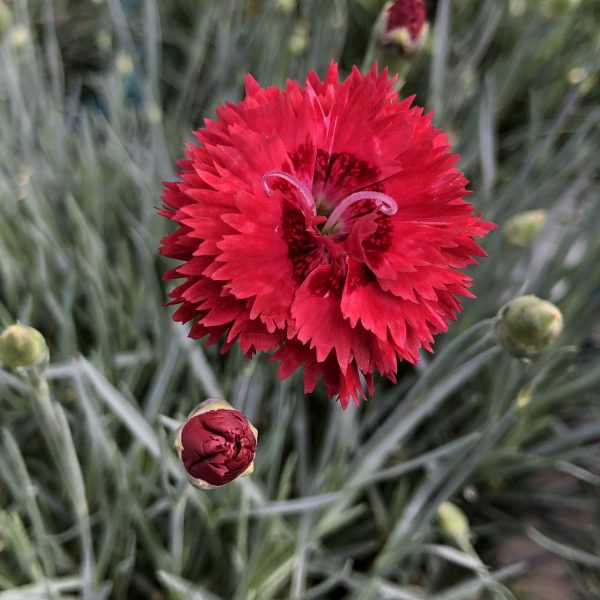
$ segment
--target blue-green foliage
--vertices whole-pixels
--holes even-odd
[[[0,371],[0,598],[216,598],[246,600],[294,598],[510,598],[532,566],[518,557],[500,558],[508,537],[532,539],[537,562],[559,557],[570,578],[566,593],[591,598],[600,596],[597,517],[600,476],[600,328],[600,203],[599,2],[440,0],[427,47],[409,61],[375,43],[379,0],[222,0],[32,2],[0,3],[0,326],[21,320],[42,330],[50,349],[49,390],[35,383],[33,392],[18,374]],[[417,94],[416,102],[437,111],[433,121],[451,135],[471,183],[473,204],[501,226],[484,241],[489,257],[471,271],[477,296],[415,370],[401,364],[398,385],[379,383],[370,403],[344,412],[320,391],[305,398],[298,376],[280,384],[275,366],[260,356],[249,362],[234,349],[224,356],[186,339],[186,328],[171,322],[157,246],[170,225],[157,216],[162,180],[171,178],[184,141],[220,103],[241,98],[243,76],[250,70],[263,86],[301,77],[312,67],[322,74],[331,57],[340,60],[343,71],[376,59],[401,74],[402,94]],[[202,399],[218,395],[245,411],[260,433],[255,475],[208,494],[190,488],[172,450],[173,427]],[[517,361],[495,347],[491,320],[502,303],[524,291],[553,300],[564,313],[565,328],[558,344],[531,362]],[[547,223],[529,247],[509,246],[500,228],[509,217],[532,208],[547,210]],[[440,503],[450,500],[470,519],[471,541],[450,538],[436,515]]]

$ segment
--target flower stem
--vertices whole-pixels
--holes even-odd
[[[41,364],[20,371],[24,382],[28,384],[32,398],[32,407],[41,433],[45,440],[57,470],[57,476],[62,478],[70,502],[78,525],[82,556],[81,564],[83,580],[89,582],[89,576],[93,571],[92,567],[94,554],[93,549],[88,505],[86,496],[84,480],[69,425],[64,411],[59,403],[53,400],[46,376],[47,361]],[[92,590],[83,590],[91,593]]]

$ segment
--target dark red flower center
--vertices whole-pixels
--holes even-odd
[[[334,207],[325,222],[321,231],[323,234],[328,235],[340,230],[340,223],[344,214],[353,205],[365,200],[370,200],[374,203],[376,208],[382,213],[389,216],[397,212],[397,204],[392,197],[384,193],[372,190],[365,190],[352,193],[347,196]],[[289,183],[298,190],[300,196],[307,208],[317,216],[318,215],[317,204],[310,188],[296,177],[282,171],[270,171],[263,176],[262,183],[265,190],[268,195],[272,195],[273,192],[268,183],[268,179],[274,177],[278,177]]]
[[[295,280],[300,283],[318,266],[325,263],[336,264],[340,267],[343,274],[346,270],[346,259],[348,252],[345,243],[355,221],[359,218],[376,210],[383,216],[390,216],[396,213],[398,208],[396,201],[385,193],[373,190],[363,190],[351,193],[335,204],[322,200],[317,202],[310,187],[298,178],[283,171],[269,171],[262,178],[263,188],[269,196],[274,193],[269,181],[275,179],[285,183],[276,186],[289,198],[291,192],[301,204],[285,202],[282,212],[282,235],[288,246],[288,256],[292,263]],[[382,251],[388,240],[371,240],[372,249]],[[307,226],[307,212],[311,225]],[[378,221],[386,220],[378,217]]]

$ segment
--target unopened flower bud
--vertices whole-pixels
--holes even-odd
[[[124,52],[119,52],[116,56],[115,61],[115,65],[118,72],[121,76],[126,77],[132,74],[134,70],[134,64],[132,59],[130,55]]]
[[[379,39],[384,46],[396,46],[403,55],[410,55],[421,49],[427,36],[428,28],[427,14],[424,0],[395,0],[386,4],[383,9],[383,24]]]
[[[146,112],[148,119],[151,123],[158,124],[162,121],[163,114],[161,109],[155,101],[151,100],[148,104]]]
[[[296,0],[276,0],[275,9],[280,12],[286,14],[292,14],[296,9]]]
[[[563,317],[559,309],[554,305],[533,295],[526,295],[515,298],[500,309],[496,317],[495,327],[497,340],[506,351],[516,357],[522,358],[532,356],[544,350],[560,335],[563,325]]]
[[[96,39],[96,43],[100,51],[106,52],[111,49],[112,43],[112,39],[110,34],[107,30],[103,29],[97,32]]]
[[[540,209],[522,212],[507,220],[503,228],[503,232],[508,242],[513,245],[520,246],[528,246],[539,233],[545,223],[547,214],[545,210]]]
[[[299,20],[296,24],[288,42],[288,48],[293,55],[301,55],[307,49],[309,42],[309,29],[305,21]]]
[[[31,40],[29,29],[25,25],[17,24],[10,29],[8,33],[8,40],[10,45],[16,50],[20,50],[24,48]]]
[[[47,347],[43,335],[37,330],[31,327],[17,323],[6,328],[0,335],[0,362],[11,369],[33,366],[41,362],[47,356]]]
[[[523,16],[527,10],[526,0],[509,0],[509,10],[510,14],[514,17],[519,18]]]
[[[198,406],[178,430],[175,445],[178,454],[183,464],[192,485],[201,489],[209,489],[223,485],[240,476],[250,475],[253,471],[253,463],[256,447],[258,432],[248,421],[243,413],[235,409],[226,400],[208,399]]]
[[[460,544],[469,540],[470,534],[470,529],[468,520],[464,512],[455,505],[449,502],[443,502],[438,508],[438,515],[439,523],[443,533]]]

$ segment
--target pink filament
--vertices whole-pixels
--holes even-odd
[[[282,171],[271,171],[264,174],[262,178],[262,184],[265,191],[270,197],[273,192],[267,182],[268,177],[278,177],[288,182],[298,189],[307,207],[312,211],[314,210],[315,204],[314,198],[310,189],[308,186],[295,177]]]
[[[397,213],[397,204],[393,198],[386,194],[374,191],[361,191],[349,195],[336,207],[327,220],[324,227],[324,231],[330,230],[336,225],[343,213],[347,210],[349,206],[359,201],[369,199],[374,200],[379,210],[384,214],[389,216]]]

